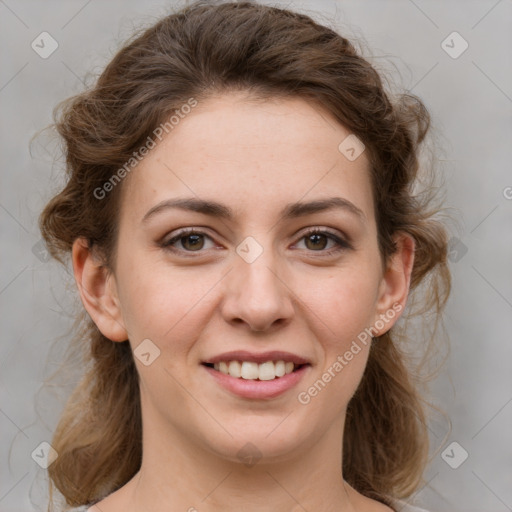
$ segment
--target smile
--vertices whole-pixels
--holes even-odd
[[[293,362],[280,360],[274,361],[267,361],[260,364],[250,361],[243,361],[234,360],[230,361],[222,361],[212,364],[206,365],[221,373],[238,379],[253,380],[268,381],[280,378],[297,370],[301,365],[294,364]]]
[[[242,350],[235,350],[207,357],[199,364],[213,379],[213,384],[219,386],[233,395],[247,399],[270,399],[275,398],[296,386],[299,382],[312,368],[312,361],[308,357],[285,351],[270,351],[259,353]]]

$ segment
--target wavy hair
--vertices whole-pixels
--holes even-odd
[[[114,56],[92,87],[62,103],[55,110],[54,125],[64,144],[66,160],[66,185],[49,201],[40,216],[40,229],[51,255],[66,265],[74,241],[82,236],[103,255],[107,268],[112,268],[115,255],[121,183],[100,201],[93,191],[109,180],[172,112],[193,97],[200,101],[228,91],[245,91],[262,98],[302,98],[320,106],[364,142],[369,160],[379,246],[383,263],[394,253],[393,234],[406,231],[415,239],[415,258],[410,290],[421,289],[420,309],[439,319],[450,290],[450,276],[447,265],[447,232],[436,214],[440,211],[433,203],[435,187],[427,187],[420,193],[416,189],[421,169],[419,153],[430,126],[430,116],[422,100],[409,92],[387,93],[381,75],[346,37],[303,14],[250,2],[211,3],[200,1],[169,15],[133,36]],[[142,427],[138,376],[129,342],[114,343],[104,337],[84,311],[77,313],[77,327],[72,344],[83,352],[85,373],[66,403],[51,442],[59,457],[48,467],[51,509],[54,486],[64,496],[67,506],[91,505],[124,485],[139,470],[142,458]],[[389,505],[392,499],[406,498],[419,486],[429,452],[425,406],[418,388],[417,375],[407,356],[407,335],[396,326],[373,342],[361,384],[348,405],[343,443],[343,476],[359,493]],[[426,352],[434,337],[422,340]]]

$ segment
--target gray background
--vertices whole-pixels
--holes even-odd
[[[432,387],[432,403],[446,411],[452,423],[434,414],[430,427],[434,458],[425,475],[428,484],[417,492],[418,503],[435,512],[501,512],[512,510],[512,461],[510,435],[512,423],[512,285],[512,224],[511,121],[512,91],[512,0],[472,1],[371,0],[349,1],[325,0],[314,2],[272,2],[324,17],[348,37],[364,37],[376,66],[400,71],[402,85],[422,97],[432,114],[439,144],[440,168],[445,180],[446,202],[453,210],[457,223],[452,225],[453,292],[446,313],[446,327],[451,340],[451,355]],[[89,72],[98,72],[134,27],[149,23],[175,5],[172,1],[30,1],[0,0],[1,58],[0,74],[1,144],[0,232],[2,236],[0,286],[1,334],[0,357],[0,426],[2,434],[0,476],[0,511],[45,510],[45,473],[30,456],[43,441],[49,441],[62,406],[57,388],[38,391],[47,374],[57,368],[60,351],[67,339],[74,299],[67,289],[69,278],[59,265],[44,258],[36,221],[38,213],[62,180],[55,139],[43,133],[28,151],[31,137],[51,121],[52,108],[61,100],[81,90]],[[42,59],[30,46],[42,31],[48,31],[60,46],[48,59]],[[455,59],[440,44],[455,30],[470,44],[467,50]],[[447,40],[453,52],[461,51],[461,40]],[[461,463],[465,450],[469,457],[455,470],[445,462]],[[70,370],[72,380],[79,376]]]

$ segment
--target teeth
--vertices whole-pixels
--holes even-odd
[[[275,366],[275,375],[276,377],[280,377],[284,376],[286,372],[285,370],[286,366],[284,362],[285,361],[277,361],[274,366]]]
[[[241,362],[237,361],[223,361],[214,364],[214,369],[224,374],[237,378],[241,378],[247,380],[272,380],[293,372],[295,367],[294,362],[279,360],[277,361],[268,361],[261,364],[253,362],[245,361]]]
[[[254,362],[248,362],[244,361],[241,366],[241,378],[249,380],[253,380],[257,379],[259,375],[258,364]]]
[[[228,373],[233,377],[240,378],[241,376],[241,364],[237,361],[230,361],[228,367]]]
[[[276,375],[275,374],[275,367],[274,362],[271,361],[258,365],[258,369],[259,371],[258,376],[259,380],[271,380],[275,379]]]

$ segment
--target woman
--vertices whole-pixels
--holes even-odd
[[[418,168],[418,152],[429,126],[429,115],[419,99],[405,93],[391,103],[378,74],[346,39],[304,15],[247,2],[210,5],[201,1],[161,20],[118,51],[93,88],[65,102],[55,124],[66,145],[68,179],[64,189],[49,202],[41,216],[41,229],[52,255],[61,260],[70,254],[80,298],[88,315],[79,342],[90,344],[90,365],[63,413],[51,444],[58,456],[48,469],[51,480],[69,505],[93,512],[195,510],[415,511],[406,501],[420,484],[428,453],[425,414],[402,350],[397,347],[397,321],[405,309],[409,292],[428,277],[430,296],[422,299],[438,315],[449,293],[445,229],[433,218],[427,195],[413,194]]]

